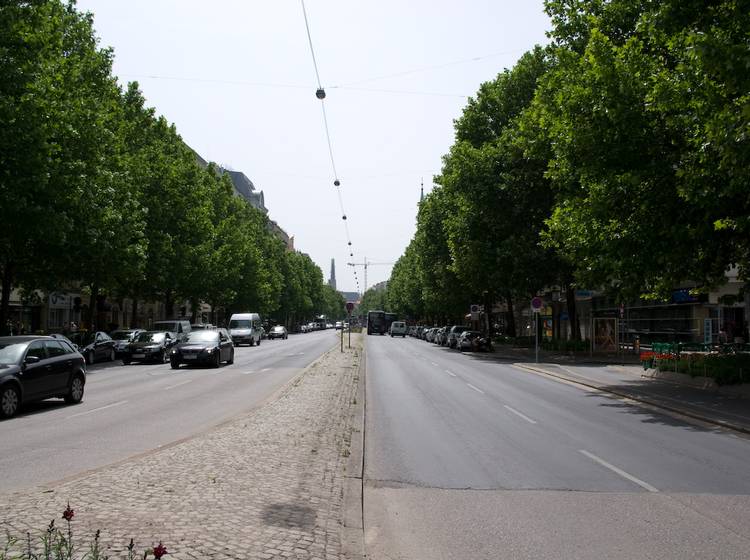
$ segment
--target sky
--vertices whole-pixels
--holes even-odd
[[[377,0],[306,0],[304,4],[321,84],[326,91],[325,110],[346,221],[342,219],[320,101],[314,95],[318,86],[301,0],[77,0],[78,10],[92,12],[100,46],[114,49],[113,71],[123,85],[137,80],[149,105],[175,125],[183,140],[205,159],[245,173],[263,193],[269,214],[295,241],[295,248],[311,256],[329,279],[331,258],[335,259],[338,290],[365,291],[364,262],[368,262],[367,287],[387,279],[415,232],[421,181],[427,194],[454,139],[453,123],[482,83],[493,79],[536,44],[545,44],[550,24],[541,0]]]

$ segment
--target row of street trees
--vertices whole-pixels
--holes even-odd
[[[0,5],[0,157],[0,272],[1,276],[0,327],[6,324],[11,288],[52,291],[67,285],[82,285],[90,294],[89,313],[93,313],[99,294],[139,301],[163,302],[169,311],[177,301],[207,302],[216,308],[254,310],[291,322],[311,318],[316,314],[341,315],[344,299],[324,283],[321,270],[305,255],[289,251],[270,233],[266,216],[235,195],[229,177],[211,165],[203,169],[173,127],[146,105],[136,82],[122,89],[111,73],[112,51],[98,47],[91,15],[78,12],[73,4],[55,0],[16,0]]]
[[[438,320],[463,316],[469,303],[505,301],[512,317],[513,301],[529,298],[545,287],[559,286],[568,294],[569,316],[575,326],[575,287],[609,289],[621,300],[636,297],[660,298],[688,279],[704,290],[723,282],[728,268],[735,265],[745,279],[750,269],[750,89],[750,3],[745,1],[549,0],[544,4],[553,24],[550,45],[527,52],[514,67],[482,85],[455,123],[455,142],[446,156],[435,188],[420,205],[415,236],[393,270],[384,300],[389,308],[407,317]]]

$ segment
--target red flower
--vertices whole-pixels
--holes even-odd
[[[156,560],[160,560],[164,555],[168,554],[166,547],[165,548],[161,542],[153,549],[153,554]]]
[[[74,510],[70,508],[69,502],[66,508],[63,513],[62,517],[67,521],[71,521],[75,514]]]

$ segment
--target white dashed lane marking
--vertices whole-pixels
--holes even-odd
[[[537,422],[529,417],[520,412],[513,408],[507,405],[504,405],[504,408],[523,419],[532,424],[536,424]]]
[[[658,489],[651,485],[607,462],[586,450],[580,449],[579,452],[599,464],[632,482],[651,492],[659,492]]]
[[[128,403],[127,399],[122,401],[116,402],[111,404],[100,407],[87,411],[75,414],[67,417],[69,419],[86,415],[94,413],[103,410],[122,405]]]
[[[192,382],[192,380],[185,380],[181,382],[164,388],[164,390],[170,390],[175,388]]]
[[[486,394],[485,393],[484,391],[469,383],[467,383],[468,386],[475,391],[476,391],[482,394]]]

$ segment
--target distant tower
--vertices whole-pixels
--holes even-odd
[[[336,285],[335,266],[335,259],[331,259],[331,268],[330,275],[329,284],[335,291],[337,287]]]
[[[421,179],[421,186],[420,199],[420,203],[423,202],[424,198],[424,194],[423,179]]]

